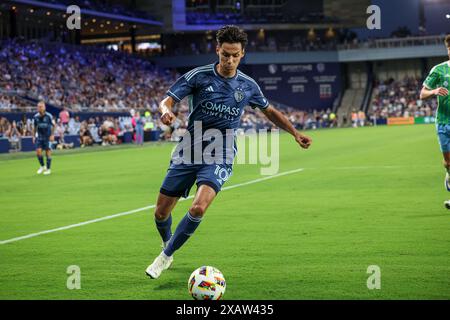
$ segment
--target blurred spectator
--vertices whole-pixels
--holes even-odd
[[[358,125],[358,114],[355,109],[353,109],[351,115],[352,127],[357,127]]]
[[[146,131],[150,131],[154,129],[154,123],[150,112],[149,111],[145,111],[144,126],[144,130]]]
[[[363,127],[365,124],[366,115],[365,114],[361,109],[358,113],[358,126],[359,126]]]
[[[144,135],[144,120],[141,116],[139,110],[137,113],[136,111],[135,119],[136,127],[135,125],[136,137],[136,144],[139,145],[143,145]]]
[[[9,126],[5,133],[5,137],[7,137],[10,143],[12,149],[18,149],[20,148],[20,144],[19,142],[21,135],[21,134],[18,128],[17,127],[16,121],[13,121]]]
[[[65,106],[59,114],[59,119],[61,120],[61,124],[64,126],[66,126],[67,125],[69,121],[70,115],[67,109],[66,110]]]
[[[61,119],[58,119],[56,123],[54,134],[56,140],[57,138],[59,141],[64,140],[65,128],[65,127],[62,123]]]
[[[102,139],[102,144],[103,146],[108,145],[115,145],[117,142],[117,133],[115,129],[114,128],[114,124],[111,120],[111,118],[107,118],[104,122],[100,128],[100,135]]]
[[[90,146],[94,143],[94,141],[90,131],[88,128],[88,125],[86,121],[82,121],[84,122],[80,125],[80,139],[81,147]]]

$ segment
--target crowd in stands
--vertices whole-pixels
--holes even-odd
[[[81,144],[85,146],[96,144],[114,144],[121,143],[125,132],[136,133],[136,124],[143,126],[145,130],[161,129],[161,139],[177,141],[187,128],[189,108],[186,101],[177,104],[173,110],[177,118],[174,124],[170,127],[161,123],[157,105],[165,95],[167,89],[180,75],[175,72],[158,69],[148,61],[122,53],[91,47],[85,48],[59,44],[55,45],[15,39],[3,41],[0,51],[0,112],[35,112],[35,101],[43,99],[48,104],[63,109],[56,119],[55,137],[64,144],[64,135],[75,135],[80,137]],[[365,113],[353,112],[352,120],[353,126],[361,126],[377,118],[419,116],[432,116],[436,108],[435,98],[425,102],[418,99],[421,83],[420,79],[406,78],[399,81],[392,80],[375,83],[372,103],[369,108],[367,122]],[[280,109],[299,130],[304,130],[338,126],[337,115],[330,110],[315,110],[308,112],[286,107]],[[19,121],[9,121],[5,118],[0,118],[0,135],[15,141],[22,136],[31,136],[33,131],[33,122],[25,117]],[[273,126],[262,113],[248,107],[242,116],[241,129],[250,129],[270,128]],[[99,116],[81,121],[77,115],[87,111],[94,112],[121,112],[128,115],[116,118]]]
[[[1,90],[0,93],[0,112],[10,112],[19,111],[30,110],[29,104],[25,100],[13,95],[6,95],[1,93]]]
[[[377,82],[374,87],[373,98],[368,111],[369,116],[372,121],[375,119],[385,119],[389,117],[433,117],[437,107],[437,103],[436,99],[431,99],[423,101],[418,98],[422,87],[422,80],[412,77],[405,77],[404,79],[398,80],[390,79],[386,81]]]
[[[63,122],[61,116],[56,119],[54,128],[55,148],[67,148],[74,147],[65,142],[64,137],[69,135],[79,137],[81,147],[96,145],[113,145],[122,143],[126,132],[133,134],[137,119],[132,116],[114,118],[110,116],[102,117],[98,116],[89,118],[85,120],[80,120],[79,116],[69,117],[67,122]],[[29,137],[33,135],[34,125],[33,120],[25,116],[19,121],[9,121],[4,117],[0,117],[0,137],[8,138],[11,143],[16,143],[22,137]],[[151,128],[154,128],[152,117],[142,118],[142,122],[148,121],[152,123]]]
[[[165,125],[160,121],[158,113],[153,114],[148,111],[140,113],[132,110],[129,116],[116,117],[106,116],[96,116],[83,120],[77,115],[71,117],[69,112],[65,109],[61,111],[55,122],[54,136],[56,148],[70,148],[63,138],[67,135],[78,136],[82,147],[96,145],[113,145],[122,143],[126,132],[133,134],[133,140],[139,142],[137,135],[137,125],[141,125],[144,131],[158,129],[160,133],[160,139],[168,141],[177,141],[186,131],[188,123],[188,108],[186,104],[180,103],[174,109],[174,113],[177,117],[174,123],[170,126]],[[337,116],[330,110],[317,111],[309,112],[301,111],[291,108],[279,109],[294,125],[298,130],[311,130],[337,126]],[[34,129],[33,120],[24,115],[20,121],[9,121],[4,117],[0,117],[0,137],[8,138],[11,143],[17,143],[21,137],[29,137],[33,135]],[[247,106],[241,121],[241,130],[274,129],[274,125],[261,113]]]
[[[62,45],[33,41],[27,42],[15,39],[2,42],[0,52],[0,87],[5,91],[13,91],[20,96],[44,101],[57,107],[68,107],[72,112],[87,111],[124,111],[141,108],[155,111],[169,84],[175,80],[174,75],[168,71],[164,72],[159,70],[148,61],[133,56],[128,54],[90,47]],[[17,99],[6,97],[0,91],[0,108],[7,109],[14,109],[17,105]]]
[[[150,113],[151,117],[144,117],[145,122],[162,131],[162,139],[176,140],[187,126],[189,108],[185,100],[173,109],[178,119],[172,127],[167,127],[159,121],[158,104],[163,98],[167,89],[180,75],[167,70],[160,70],[148,61],[122,53],[91,47],[81,47],[16,39],[2,42],[0,53],[0,112],[35,112],[35,101],[44,100],[47,104],[63,109],[58,118],[58,125],[56,132],[60,134],[80,135],[82,143],[87,145],[97,142],[112,144],[117,143],[121,134],[125,131],[133,131],[134,125],[130,126],[126,119],[90,119],[83,121],[69,115],[81,112],[120,112],[127,113],[133,110]],[[306,113],[287,108],[284,112],[300,128],[316,128],[335,125],[335,115],[328,111]],[[260,112],[248,108],[242,120],[242,126],[258,128],[271,125]],[[24,119],[17,123],[13,122],[6,126],[4,118],[0,134],[8,136],[15,125],[21,128],[29,128],[28,132],[19,130],[20,135],[30,135],[30,120]],[[108,139],[102,137],[108,137],[106,131],[110,132]]]
[[[294,126],[299,130],[313,130],[323,128],[334,128],[338,126],[338,119],[336,114],[331,109],[306,111],[297,109],[290,107],[282,107],[278,106],[277,109],[287,117]],[[250,129],[276,129],[274,125],[263,113],[249,107],[248,106],[242,116],[240,127],[245,130]]]

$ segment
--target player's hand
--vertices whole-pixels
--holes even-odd
[[[49,141],[53,142],[54,140],[54,135],[52,135],[49,137]]]
[[[35,144],[35,136],[33,136],[32,139],[32,143]]]
[[[161,119],[162,123],[166,125],[171,125],[174,121],[176,117],[175,116],[171,111],[166,111],[166,112],[162,114]]]
[[[435,95],[438,96],[448,96],[449,92],[446,88],[442,87],[440,87],[435,89],[431,92]]]
[[[296,135],[295,139],[296,141],[302,148],[307,149],[309,148],[312,142],[312,140],[310,137],[303,135],[299,133],[299,134]]]

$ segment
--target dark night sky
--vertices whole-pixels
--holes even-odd
[[[381,30],[369,30],[365,28],[358,29],[354,29],[361,38],[372,37],[389,37],[392,31],[396,30],[399,26],[407,26],[413,35],[418,33],[419,21],[419,0],[372,0],[371,3],[379,6],[381,10]],[[428,34],[441,34],[450,32],[450,19],[445,18],[446,14],[450,14],[450,0],[446,1],[438,0],[423,0],[425,3],[425,8],[426,28]]]
[[[448,2],[444,4],[442,3],[436,3],[436,1],[432,1],[428,0],[427,3],[429,3],[425,8],[426,27],[429,34],[435,34],[450,33],[450,20],[445,17],[447,14],[450,15],[450,0],[444,2]]]

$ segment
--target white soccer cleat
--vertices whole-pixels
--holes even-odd
[[[39,168],[37,172],[37,174],[42,174],[45,170],[46,172],[46,167],[44,166],[43,166]]]
[[[50,175],[51,174],[51,170],[50,169],[46,169],[43,174],[46,175]]]
[[[444,183],[445,187],[447,191],[450,191],[450,177],[449,173],[446,173],[446,175]]]
[[[450,209],[450,200],[446,200],[445,202],[444,200],[444,205],[446,209]]]
[[[152,264],[147,267],[146,272],[146,273],[150,278],[155,279],[159,278],[162,272],[170,267],[173,261],[173,256],[168,257],[163,253],[165,252],[161,252],[161,254],[157,257],[155,259]]]

